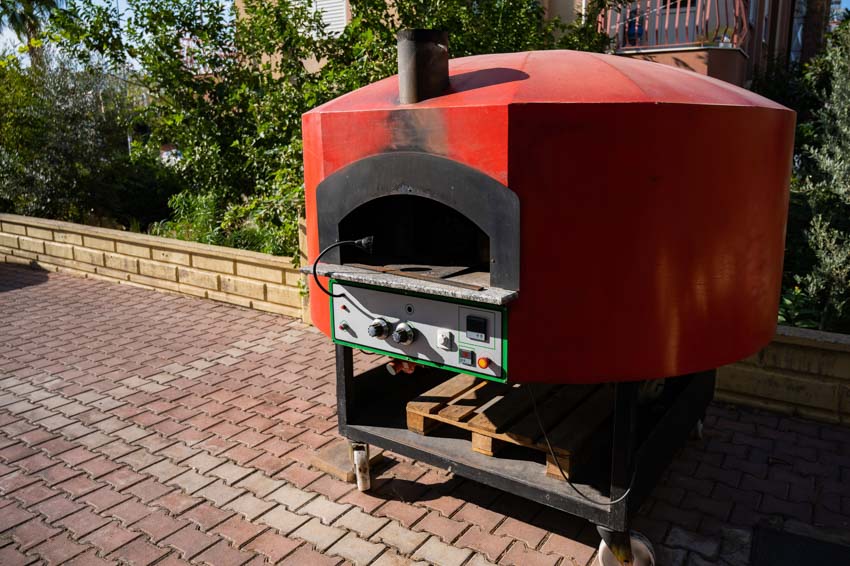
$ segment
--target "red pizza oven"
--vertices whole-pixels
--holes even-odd
[[[741,359],[765,345],[774,334],[780,288],[795,120],[794,112],[749,91],[688,71],[623,57],[567,51],[546,51],[467,57],[450,61],[434,32],[410,31],[410,53],[400,52],[401,75],[374,83],[316,108],[303,116],[308,259],[312,262],[328,247],[318,271],[334,280],[330,292],[353,300],[328,299],[313,280],[310,286],[312,323],[339,343],[502,381],[580,383],[644,380],[699,372]],[[475,344],[475,336],[487,337],[495,355]],[[368,237],[358,245],[332,246]],[[482,359],[490,364],[491,373],[481,370]]]

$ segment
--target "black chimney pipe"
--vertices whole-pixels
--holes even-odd
[[[399,30],[397,35],[398,51],[399,103],[404,104],[413,104],[442,94],[449,88],[448,61],[448,32],[440,30],[418,29]]]

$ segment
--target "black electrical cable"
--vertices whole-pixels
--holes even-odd
[[[629,486],[621,496],[615,499],[606,501],[597,501],[589,497],[583,493],[571,482],[561,466],[560,462],[556,456],[550,442],[538,410],[536,400],[530,385],[526,387],[531,399],[533,410],[541,432],[548,448],[549,454],[553,461],[557,466],[566,483],[582,498],[592,503],[600,505],[614,505],[626,499],[632,489],[636,475],[636,469],[632,474]]]
[[[317,267],[321,259],[326,253],[335,248],[345,245],[353,245],[371,253],[374,240],[373,235],[356,240],[345,240],[336,242],[323,249],[319,254],[313,264],[312,271],[314,280],[319,289],[329,296],[334,297],[342,297],[345,293],[337,294],[333,294],[320,283],[317,272]]]

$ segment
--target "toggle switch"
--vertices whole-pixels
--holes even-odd
[[[453,336],[452,332],[448,330],[438,330],[437,335],[437,345],[440,349],[448,351],[452,350]]]

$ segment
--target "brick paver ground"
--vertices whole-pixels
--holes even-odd
[[[59,563],[90,565],[121,562],[141,565],[192,562],[216,565],[261,564],[403,564],[417,560],[439,564],[587,564],[599,539],[588,524],[547,508],[392,454],[367,495],[309,466],[311,453],[337,438],[332,347],[324,337],[298,321],[221,304],[0,264],[0,564]],[[850,431],[845,428],[715,405],[706,423],[706,438],[682,450],[634,525],[654,541],[662,564],[747,564],[752,526],[762,520],[781,526],[817,525],[820,531],[846,532],[850,524]]]

